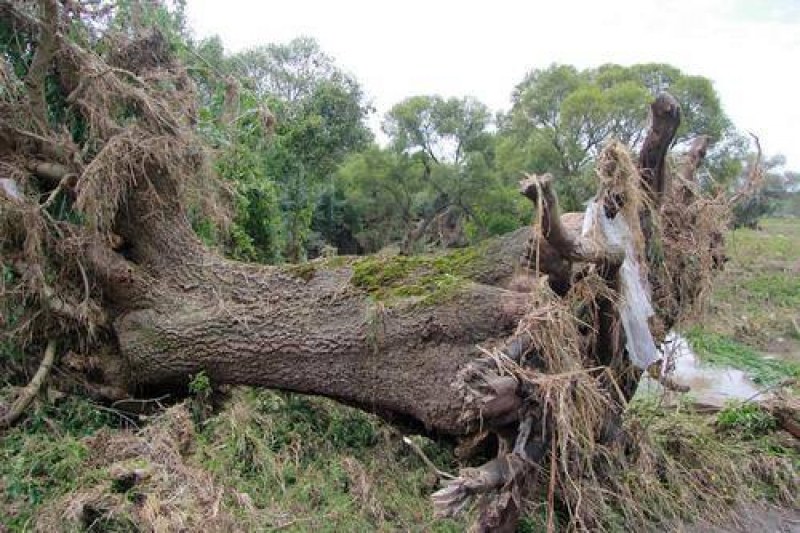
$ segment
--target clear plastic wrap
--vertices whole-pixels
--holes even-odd
[[[608,218],[595,200],[590,201],[585,212],[582,231],[584,237],[593,238],[592,231],[598,231],[607,244],[624,248],[626,256],[620,271],[621,291],[620,316],[626,336],[626,347],[631,360],[639,369],[645,369],[662,357],[655,343],[649,328],[648,320],[654,313],[650,299],[650,289],[636,255],[633,236],[629,226],[624,217],[619,214],[613,218]]]

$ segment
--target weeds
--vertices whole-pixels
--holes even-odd
[[[730,434],[736,434],[741,438],[747,440],[751,440],[765,435],[775,430],[777,426],[777,422],[773,415],[763,409],[755,403],[733,403],[726,406],[723,410],[718,413],[716,420],[716,424],[719,429]]]
[[[85,401],[70,398],[57,407],[42,406],[21,426],[10,431],[1,444],[2,520],[11,530],[82,528],[88,531],[133,531],[172,524],[200,525],[207,531],[248,530],[280,528],[289,531],[370,531],[375,530],[462,531],[470,519],[433,521],[428,495],[436,489],[436,478],[385,424],[368,414],[318,398],[241,388],[234,390],[224,409],[209,417],[196,434],[187,408],[178,405],[157,416],[143,433],[108,430],[117,420]],[[591,492],[586,497],[604,502],[597,515],[608,530],[634,523],[635,517],[620,513],[626,496],[647,501],[639,510],[651,523],[673,523],[694,519],[698,508],[711,505],[719,516],[734,498],[796,505],[798,454],[774,429],[774,420],[750,404],[729,406],[713,420],[684,409],[664,410],[654,402],[638,401],[631,405],[625,424],[650,439],[650,451],[614,480],[600,500]],[[436,464],[453,471],[452,449],[416,436],[416,442]],[[535,502],[519,527],[524,531],[539,531],[545,523],[546,510]],[[134,485],[120,482],[119,472],[144,472]],[[556,515],[556,523],[567,524],[570,516]],[[619,458],[600,455],[595,460],[613,462]],[[699,486],[705,495],[698,499]]]
[[[436,531],[459,530],[452,527],[453,522],[433,524],[425,487],[433,488],[427,471],[417,457],[407,451],[392,432],[374,417],[324,399],[249,389],[237,389],[223,412],[210,419],[201,436],[197,459],[218,479],[233,486],[259,509],[264,525],[299,530],[361,531],[392,528],[416,528]],[[444,461],[450,454],[430,441],[423,444],[425,451],[437,461]]]
[[[12,530],[25,530],[29,528],[38,510],[56,498],[93,482],[103,473],[99,470],[85,468],[84,463],[89,456],[89,450],[82,439],[102,428],[116,425],[117,421],[111,414],[98,410],[88,401],[71,397],[57,405],[40,405],[37,409],[31,410],[23,423],[7,431],[0,443],[0,476],[2,480],[2,490],[0,496],[0,521]]]

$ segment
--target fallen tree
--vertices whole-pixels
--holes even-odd
[[[627,443],[621,415],[647,365],[634,366],[630,330],[621,313],[627,304],[623,269],[653,292],[654,316],[634,315],[630,326],[643,325],[656,344],[700,302],[721,254],[726,201],[702,195],[691,179],[707,145],[696,142],[680,175],[670,172],[667,153],[681,119],[678,103],[666,93],[652,103],[651,128],[636,164],[623,146],[611,142],[598,157],[595,215],[561,214],[550,176],[529,176],[520,190],[536,206],[534,225],[472,248],[429,257],[339,257],[283,267],[256,266],[228,260],[202,244],[188,223],[186,208],[216,196],[220,188],[209,168],[206,148],[193,130],[196,110],[192,81],[157,31],[114,40],[103,57],[65,37],[67,24],[79,6],[44,0],[33,10],[29,4],[0,2],[0,12],[14,30],[36,44],[34,57],[22,78],[4,66],[0,124],[0,197],[5,307],[23,310],[21,315],[5,319],[4,337],[34,348],[61,338],[61,367],[89,394],[114,401],[155,391],[185,389],[191,376],[204,371],[214,384],[241,384],[327,396],[420,432],[495,443],[497,457],[478,469],[466,470],[433,498],[441,515],[457,514],[476,498],[482,501],[477,523],[483,529],[513,530],[525,501],[545,467],[551,513],[557,496],[579,527],[591,527],[596,518],[581,508],[573,479],[588,473],[594,447]],[[54,84],[69,113],[63,120],[49,118],[45,81]],[[77,139],[62,127],[65,120],[80,120],[86,133]],[[621,222],[627,233],[618,243],[601,226]]]

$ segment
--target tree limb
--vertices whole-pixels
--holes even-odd
[[[560,210],[557,197],[552,187],[554,179],[549,173],[542,176],[531,175],[520,182],[520,192],[534,203],[541,206],[542,234],[549,244],[558,251],[563,258],[577,262],[586,262],[614,268],[620,267],[625,257],[625,251],[619,247],[606,245],[602,246],[590,239],[583,238],[567,230],[562,223],[560,216]]]

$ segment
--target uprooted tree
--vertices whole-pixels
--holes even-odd
[[[636,163],[622,145],[611,142],[598,158],[594,216],[560,213],[550,176],[529,176],[520,187],[537,209],[534,225],[475,247],[430,257],[338,257],[285,267],[258,266],[229,261],[201,244],[186,219],[187,205],[201,205],[218,192],[204,146],[192,129],[196,121],[192,82],[156,31],[118,40],[101,56],[65,37],[74,4],[43,0],[35,10],[25,3],[0,3],[0,16],[36,44],[28,71],[20,75],[3,66],[0,108],[0,215],[4,312],[4,336],[34,351],[47,345],[48,369],[57,351],[61,366],[86,393],[108,400],[185,387],[190,376],[204,370],[215,384],[241,384],[328,396],[414,430],[492,445],[498,456],[479,468],[466,470],[433,497],[440,515],[456,514],[476,498],[480,501],[479,525],[485,529],[512,528],[526,498],[540,485],[583,527],[592,527],[592,510],[581,506],[575,480],[592,472],[591,450],[627,443],[620,417],[644,370],[636,367],[619,311],[626,305],[621,273],[627,267],[651,293],[655,315],[634,317],[647,326],[656,343],[701,300],[715,266],[723,260],[722,238],[727,200],[703,196],[692,179],[709,140],[697,139],[677,171],[671,167],[667,155],[681,117],[677,102],[665,93],[652,104],[650,129]],[[616,243],[600,227],[621,220],[628,235]],[[61,98],[68,113],[52,117],[47,100]],[[81,123],[79,138],[63,127],[72,120]]]

